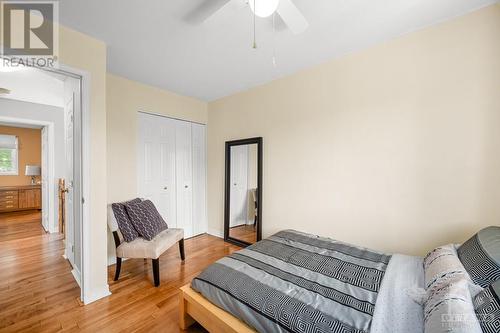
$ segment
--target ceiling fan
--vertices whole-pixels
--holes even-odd
[[[304,32],[308,27],[308,22],[301,12],[295,5],[292,0],[247,0],[243,2],[248,4],[251,10],[256,16],[264,18],[269,17],[275,13],[280,16],[282,20],[286,25],[295,35]],[[241,4],[242,0],[205,0],[191,12],[187,15],[186,19],[194,23],[201,23],[205,21],[228,5],[237,2]]]

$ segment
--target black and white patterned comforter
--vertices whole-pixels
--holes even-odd
[[[369,332],[379,291],[391,256],[340,242],[291,230],[278,233],[247,248],[222,259],[210,266],[192,281],[192,287],[204,295],[210,301],[241,319],[260,332]]]

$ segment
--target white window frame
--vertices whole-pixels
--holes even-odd
[[[4,148],[0,147],[0,149],[8,149],[12,150],[11,156],[13,161],[13,169],[15,170],[9,171],[1,171],[0,169],[0,176],[6,176],[10,175],[11,176],[18,176],[19,174],[19,151],[18,153],[19,148],[18,143],[18,137],[13,135],[10,135],[15,137],[15,148]]]

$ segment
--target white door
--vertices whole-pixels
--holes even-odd
[[[193,224],[193,236],[208,232],[206,201],[206,164],[207,166],[206,157],[206,134],[205,125],[197,124],[192,123],[192,154],[193,158],[192,162],[193,170],[193,191],[192,189],[193,197],[193,214],[192,218]]]
[[[41,133],[41,150],[42,154],[41,159],[41,176],[42,198],[42,224],[45,231],[49,231],[49,214],[50,210],[49,205],[49,186],[48,182],[49,178],[48,160],[49,158],[48,139],[48,131],[47,127],[43,127]]]
[[[139,197],[150,199],[155,205],[162,216],[170,227],[176,227],[176,179],[175,166],[176,162],[175,157],[175,123],[172,119],[140,113],[139,112],[138,155],[138,193]]]
[[[73,189],[74,175],[73,171],[74,165],[74,157],[73,153],[74,149],[74,98],[72,97],[67,102],[65,108],[65,186],[68,191],[65,197],[65,205],[66,245],[66,256],[74,268],[75,264],[74,250],[75,242],[75,228],[73,211],[74,213],[74,193]]]
[[[230,151],[231,157],[230,184],[231,188],[230,195],[230,227],[238,226],[247,223],[247,213],[248,209],[247,205],[248,201],[247,197],[248,193],[248,145],[242,145],[240,146],[232,146]]]
[[[192,158],[191,123],[182,121],[177,121],[175,134],[176,136],[176,169],[177,187],[177,227],[184,229],[184,234],[186,238],[193,236],[193,225],[192,221],[193,215],[193,195]]]
[[[170,227],[182,228],[186,238],[206,232],[208,228],[206,214],[206,126],[159,116],[139,113],[138,120],[138,195],[152,200]]]

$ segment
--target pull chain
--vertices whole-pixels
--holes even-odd
[[[256,6],[256,0],[252,0],[254,1],[254,7],[253,24],[254,36],[253,44],[253,48],[256,49],[257,49],[256,38]]]
[[[276,69],[277,66],[276,61],[276,36],[275,21],[276,13],[277,12],[273,13],[272,21],[273,27],[273,55],[272,59],[273,65]]]

